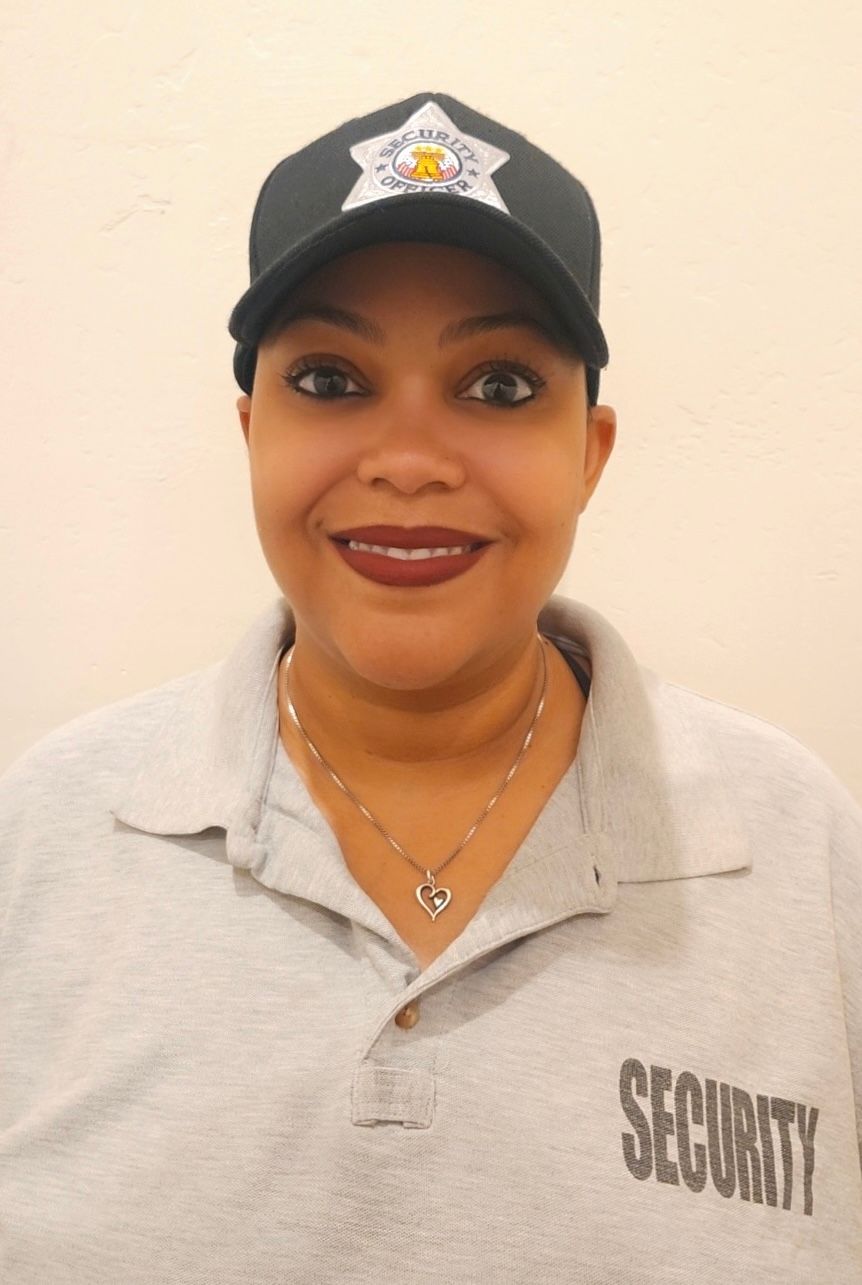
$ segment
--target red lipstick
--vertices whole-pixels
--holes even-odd
[[[451,528],[433,527],[407,528],[377,525],[350,529],[333,534],[330,538],[334,548],[347,565],[364,578],[383,585],[403,587],[421,587],[437,584],[465,573],[484,555],[490,543],[477,534]],[[423,550],[469,546],[466,552],[452,554],[437,554],[430,556],[402,556],[351,548],[349,541],[405,551]]]

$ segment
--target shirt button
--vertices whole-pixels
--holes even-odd
[[[412,1000],[396,1014],[394,1021],[401,1029],[410,1029],[419,1021],[419,1004],[418,1000]]]

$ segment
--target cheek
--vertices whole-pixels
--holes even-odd
[[[506,492],[509,497],[509,505],[519,524],[523,535],[541,544],[547,544],[553,547],[572,538],[576,523],[579,498],[579,475],[575,464],[574,450],[566,451],[544,449],[521,461],[521,468],[506,481]]]
[[[345,460],[336,450],[317,447],[312,452],[298,444],[281,442],[257,454],[252,463],[252,485],[255,509],[260,523],[284,532],[292,526],[306,526],[310,518],[319,522],[322,515],[315,509],[344,476]]]

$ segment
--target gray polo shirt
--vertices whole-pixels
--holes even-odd
[[[277,738],[276,662],[295,629],[289,604],[278,598],[224,661],[82,716],[46,735],[0,777],[0,1273],[4,1285],[232,1285],[535,1282],[724,1284],[745,1281],[841,1285],[862,1281],[862,1177],[857,1129],[862,1116],[862,810],[822,760],[777,726],[664,680],[637,663],[619,632],[594,609],[555,595],[538,622],[563,650],[590,657],[593,677],[577,755],[511,862],[463,933],[425,970],[347,871],[334,836]],[[394,1020],[414,1000],[412,1027]]]

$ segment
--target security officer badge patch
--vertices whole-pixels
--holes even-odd
[[[438,104],[430,99],[395,134],[389,133],[361,142],[350,148],[350,155],[363,171],[341,208],[347,210],[389,197],[415,193],[437,193],[469,197],[510,213],[490,176],[511,158],[509,154],[459,130]]]

